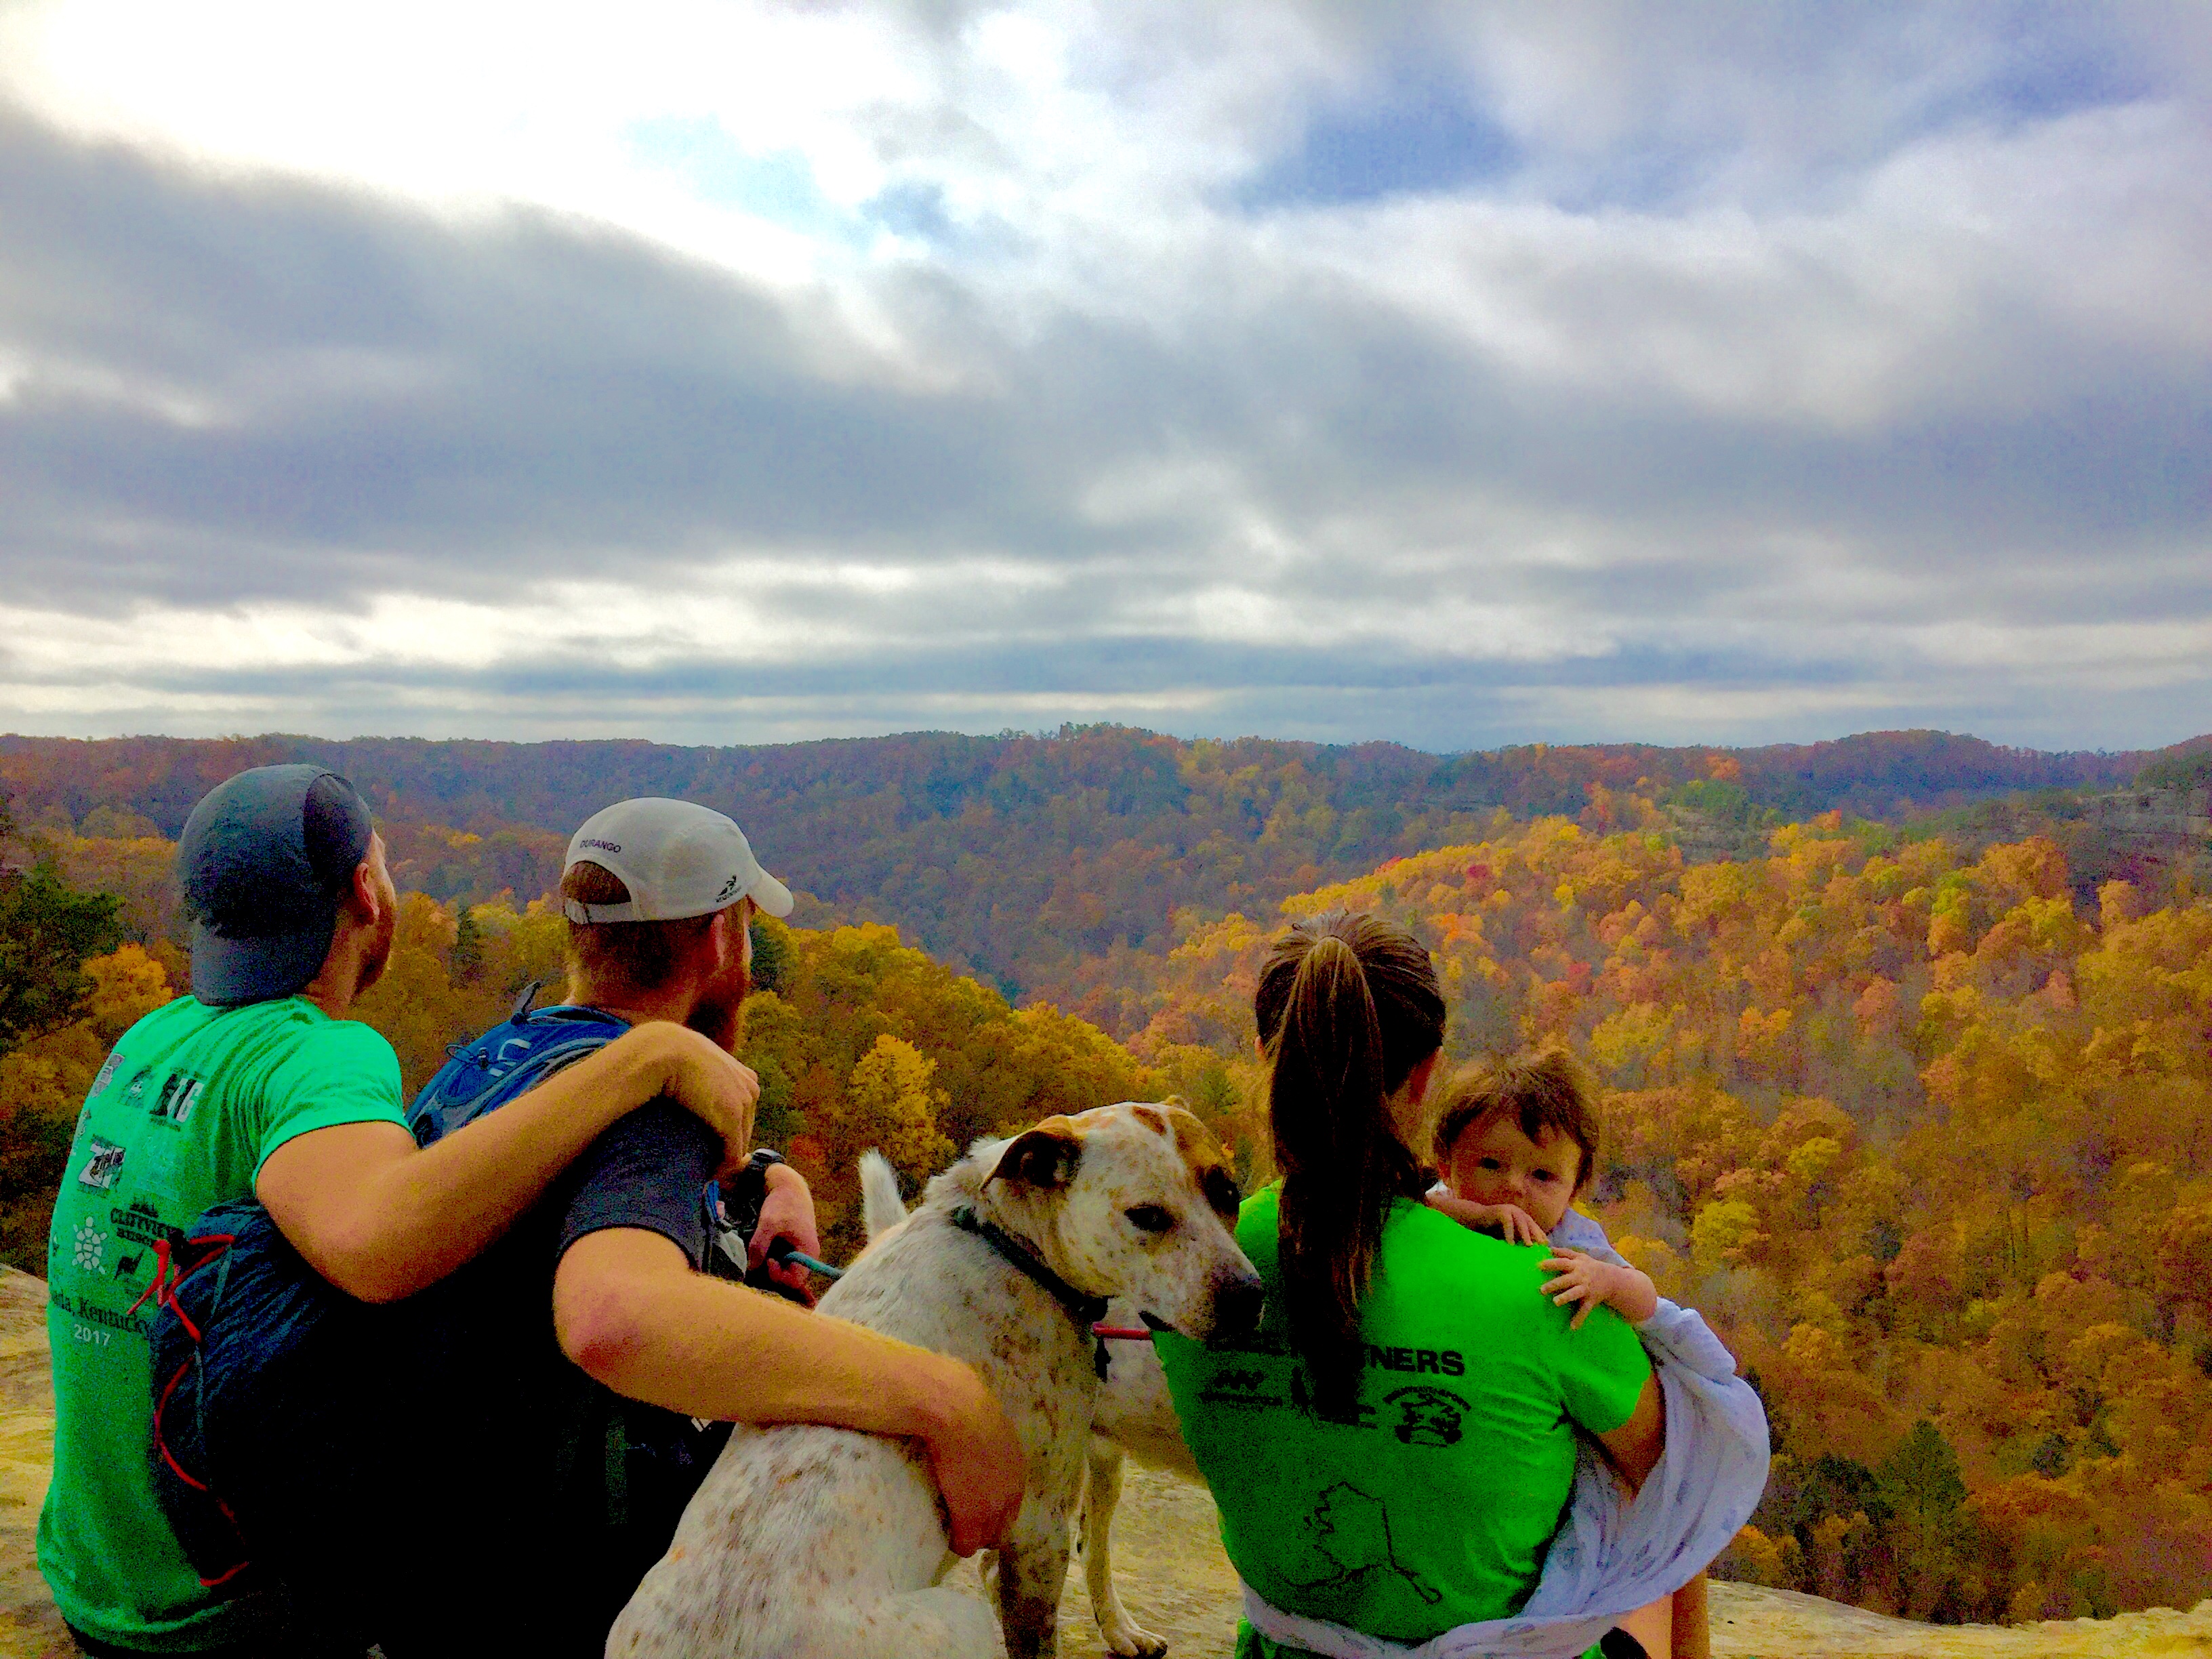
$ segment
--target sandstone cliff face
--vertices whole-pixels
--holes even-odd
[[[2185,1614],[2160,1609],[2100,1621],[2082,1620],[2007,1628],[1930,1626],[1885,1618],[1803,1595],[1736,1585],[1715,1587],[1715,1652],[1727,1659],[2212,1659],[2212,1601]],[[0,1267],[0,1659],[65,1659],[76,1654],[35,1568],[35,1522],[47,1485],[53,1423],[42,1280]],[[1146,1470],[1131,1468],[1115,1528],[1116,1577],[1133,1615],[1170,1641],[1176,1659],[1227,1659],[1237,1623],[1237,1585],[1220,1548],[1213,1506],[1202,1489]],[[1072,1573],[1060,1613],[1060,1652],[1069,1659],[1097,1659],[1102,1651],[1079,1571]]]
[[[2100,827],[2118,834],[2181,842],[2201,842],[2212,836],[2212,789],[2129,789],[2091,799],[2088,817]]]

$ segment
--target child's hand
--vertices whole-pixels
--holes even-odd
[[[1578,1329],[1596,1305],[1617,1302],[1626,1289],[1626,1271],[1576,1250],[1559,1249],[1540,1266],[1542,1271],[1558,1275],[1547,1283],[1545,1290],[1557,1305],[1578,1304],[1569,1328]]]
[[[1426,1194],[1425,1201],[1434,1209],[1468,1227],[1498,1233],[1508,1243],[1534,1244],[1547,1243],[1547,1234],[1528,1212],[1513,1205],[1488,1205],[1465,1200],[1448,1193],[1433,1191]]]

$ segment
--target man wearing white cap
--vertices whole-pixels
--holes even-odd
[[[385,1322],[363,1344],[361,1364],[381,1368],[398,1411],[362,1425],[362,1443],[319,1474],[296,1522],[302,1554],[283,1569],[310,1601],[376,1638],[390,1659],[510,1652],[597,1657],[613,1618],[659,1553],[732,1423],[812,1423],[912,1439],[939,1484],[952,1547],[963,1555],[1000,1540],[1021,1502],[1024,1455],[1006,1417],[972,1369],[705,1272],[716,1241],[701,1196],[720,1158],[715,1139],[672,1101],[653,1101],[600,1135],[569,1174],[484,1257],[410,1302],[370,1311]],[[674,1021],[733,1048],[749,976],[752,915],[787,915],[793,901],[727,817],[690,803],[647,798],[599,811],[571,838],[561,890],[568,926],[569,1005],[623,1022]],[[751,1239],[755,1259],[777,1233],[814,1249],[812,1207],[802,1181],[769,1152],[750,1166],[767,1184],[767,1212]],[[392,1565],[392,1541],[408,1540],[404,1568]]]

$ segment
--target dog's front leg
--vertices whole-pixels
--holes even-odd
[[[1083,1547],[1087,1583],[1094,1614],[1106,1650],[1118,1659],[1159,1659],[1168,1650],[1166,1640],[1141,1627],[1129,1614],[1113,1584],[1110,1539],[1113,1518],[1121,1492],[1125,1454],[1113,1442],[1094,1436],[1089,1443],[1086,1459],[1086,1486],[1082,1519]]]
[[[1066,1518],[1061,1516],[1018,1539],[1000,1553],[996,1587],[1008,1659],[1057,1659],[1057,1609],[1070,1555]]]

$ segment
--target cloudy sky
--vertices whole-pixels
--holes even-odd
[[[9,0],[0,7],[0,730],[644,736],[702,743],[1113,719],[1178,732],[1392,738],[1443,750],[1534,738],[1763,741],[1927,724],[2037,746],[2138,747],[2212,729],[2212,5],[1721,4],[750,3],[299,5],[296,0]]]

